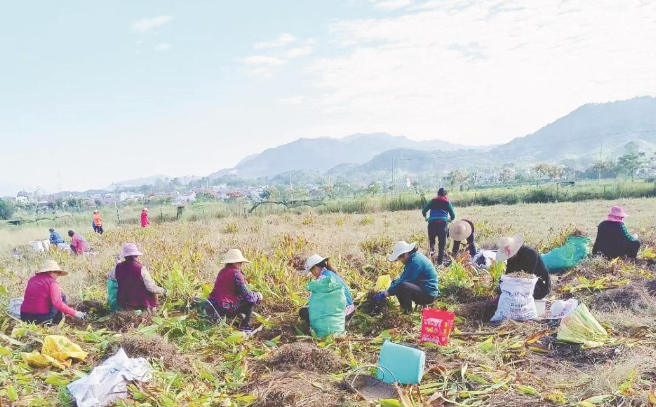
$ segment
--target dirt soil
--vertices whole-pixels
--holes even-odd
[[[118,332],[126,332],[131,329],[137,328],[141,325],[152,325],[152,320],[153,314],[146,312],[139,315],[131,311],[120,311],[112,314],[106,323],[106,327],[110,330]]]
[[[333,352],[328,350],[322,349],[311,343],[297,342],[282,346],[272,353],[266,360],[267,365],[277,370],[291,370],[296,369],[304,371],[308,371],[328,373],[333,373],[338,372],[345,368],[346,363]]]
[[[172,344],[164,341],[162,337],[158,336],[147,337],[140,335],[125,334],[121,338],[119,343],[129,357],[139,357],[160,359],[166,367],[184,373],[193,373],[189,359]]]
[[[648,309],[654,300],[649,294],[647,289],[644,284],[634,283],[618,288],[606,290],[596,295],[591,304],[592,309],[607,312],[617,309],[629,309],[633,311],[643,311]]]
[[[352,397],[348,392],[340,388],[339,383],[332,381],[326,376],[311,372],[295,371],[293,370],[274,374],[268,377],[262,377],[256,382],[259,384],[250,389],[249,393],[256,395],[258,399],[253,406],[260,407],[314,407],[343,406],[345,399]]]
[[[597,364],[601,364],[613,360],[622,354],[622,349],[618,347],[604,347],[585,349],[580,345],[560,342],[557,341],[555,335],[543,337],[539,342],[549,348],[549,352],[545,356],[558,361],[568,362],[577,367],[584,367]]]

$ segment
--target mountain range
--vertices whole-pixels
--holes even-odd
[[[516,138],[505,144],[493,146],[464,146],[440,140],[414,141],[403,136],[393,136],[386,133],[356,134],[342,138],[303,138],[244,158],[233,168],[223,169],[207,176],[212,179],[229,175],[246,179],[263,178],[272,179],[279,175],[291,172],[305,171],[328,176],[358,177],[391,170],[393,165],[407,173],[433,173],[462,168],[485,168],[498,167],[508,163],[520,163],[529,164],[543,162],[566,165],[580,169],[586,168],[601,157],[605,159],[618,157],[623,154],[626,145],[631,142],[647,153],[656,152],[656,97],[645,96],[622,101],[584,105],[531,134]],[[119,183],[131,185],[141,180]],[[159,176],[148,180],[154,183]]]

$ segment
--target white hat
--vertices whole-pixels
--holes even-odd
[[[397,260],[398,257],[415,249],[418,243],[408,243],[404,241],[398,241],[395,245],[392,254],[388,256],[388,261],[392,262]]]
[[[148,209],[149,208],[145,207],[144,206],[143,211],[148,211]]]
[[[249,263],[251,262],[246,259],[245,259],[242,253],[239,249],[230,249],[226,254],[225,259],[221,262],[224,263]]]
[[[450,225],[449,230],[449,236],[455,241],[462,241],[470,237],[472,233],[472,226],[467,222],[463,220],[458,220]]]
[[[37,274],[51,272],[57,272],[61,273],[65,275],[70,274],[66,271],[62,270],[58,264],[55,260],[47,259],[49,260],[45,260],[41,268],[41,269],[36,272]]]
[[[313,254],[313,255],[309,257],[306,261],[305,266],[305,272],[309,272],[312,268],[313,267],[322,262],[328,259],[328,257],[323,257],[317,254]]]
[[[503,261],[515,256],[524,243],[524,236],[520,233],[521,234],[516,234],[512,237],[503,237],[499,240],[497,245],[498,249],[496,256],[496,261]]]

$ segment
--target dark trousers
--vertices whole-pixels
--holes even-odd
[[[637,241],[631,241],[627,243],[627,257],[633,259],[637,258],[638,252],[641,246],[641,242],[636,240]]]
[[[436,237],[438,241],[438,255],[437,264],[440,265],[443,263],[448,233],[448,226],[447,222],[441,221],[435,221],[428,224],[428,234],[429,238],[430,252],[432,253],[434,252]]]
[[[94,230],[95,232],[101,234],[102,236],[103,232],[103,227],[101,226],[95,226],[94,224]]]
[[[473,232],[471,236],[467,238],[466,242],[467,242],[466,248],[468,249],[469,253],[472,258],[476,255],[476,251],[474,237],[474,236]],[[453,257],[456,257],[459,251],[461,245],[461,241],[454,241],[453,244],[453,248],[452,253]]]
[[[62,320],[63,316],[62,312],[51,306],[51,311],[47,314],[43,314],[25,313],[21,312],[20,319],[24,322],[39,324],[50,322],[54,324],[58,324]],[[66,296],[62,293],[62,301],[66,304]]]
[[[404,312],[408,313],[412,312],[413,306],[413,302],[418,305],[428,305],[435,301],[436,297],[431,296],[415,284],[403,282],[392,290],[388,291],[389,295],[395,295],[397,298]]]
[[[235,317],[239,315],[239,314],[243,314],[244,316],[241,322],[241,326],[248,326],[251,318],[253,309],[255,304],[250,303],[245,301],[240,303],[236,309],[232,310],[228,310],[224,308],[215,300],[208,299],[212,306],[208,305],[207,310],[208,314],[214,319],[229,317]]]
[[[309,324],[310,323],[309,312],[309,308],[307,307],[302,307],[299,311],[299,317],[304,321]],[[345,320],[348,322],[352,317],[355,313],[356,312],[352,312],[352,313],[345,316]]]

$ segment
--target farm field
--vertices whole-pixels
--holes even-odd
[[[90,371],[122,346],[131,357],[147,356],[155,373],[152,382],[131,386],[129,399],[117,402],[116,406],[371,406],[348,387],[352,380],[376,362],[381,345],[385,338],[425,350],[429,369],[420,386],[406,389],[406,399],[390,406],[534,406],[538,405],[623,406],[656,405],[653,385],[656,381],[656,252],[656,198],[567,203],[456,207],[457,217],[474,220],[478,245],[492,249],[500,236],[522,232],[528,244],[543,252],[562,244],[568,233],[577,229],[594,239],[596,227],[612,205],[621,204],[631,216],[626,220],[629,230],[638,234],[645,245],[636,265],[590,258],[555,280],[550,300],[574,297],[585,303],[611,336],[603,347],[588,349],[556,341],[557,326],[541,322],[489,324],[484,317],[486,300],[495,295],[499,272],[479,271],[460,261],[439,270],[441,296],[437,305],[456,312],[456,328],[447,347],[419,344],[420,313],[404,317],[393,300],[381,310],[373,310],[367,297],[380,274],[398,275],[401,265],[385,261],[396,240],[416,241],[427,251],[426,226],[418,210],[362,214],[317,214],[313,212],[164,223],[145,229],[130,226],[108,227],[102,237],[89,232],[88,221],[78,226],[98,255],[74,257],[61,253],[50,254],[70,274],[59,281],[70,302],[90,311],[87,319],[47,328],[27,325],[10,318],[6,312],[0,313],[0,406],[72,406],[65,385]],[[345,336],[316,339],[297,317],[297,310],[307,301],[306,276],[299,271],[307,257],[315,252],[332,258],[355,297],[358,308]],[[221,255],[231,248],[240,248],[251,262],[243,271],[251,289],[263,293],[264,301],[256,310],[255,324],[264,328],[250,339],[227,324],[211,325],[198,310],[192,298],[204,294],[219,272]],[[133,241],[144,251],[143,261],[159,284],[170,291],[157,315],[109,314],[106,308],[105,278],[124,242]],[[0,229],[0,304],[5,311],[10,298],[21,296],[27,280],[47,256],[29,251],[28,240],[47,238],[48,225]],[[28,367],[20,353],[39,349],[45,334],[64,335],[88,352],[90,356],[66,369]],[[24,257],[16,261],[10,251],[16,246]]]

